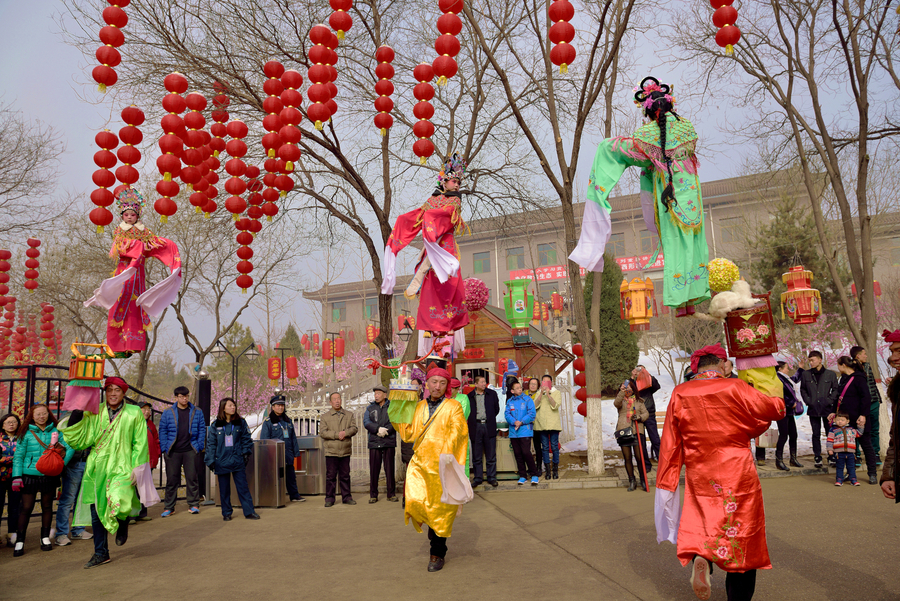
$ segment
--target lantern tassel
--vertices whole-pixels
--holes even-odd
[[[102,226],[98,225],[96,229],[96,230],[98,234],[102,234],[104,231],[104,226]]]
[[[161,219],[160,220],[161,224],[167,224],[167,216],[165,215],[161,215]]]
[[[564,63],[560,65],[560,73],[563,74],[567,74],[568,72],[568,68],[567,64]]]
[[[292,161],[287,161],[285,167],[288,172],[292,172],[294,169],[294,165]]]
[[[165,172],[164,176],[164,180],[167,181],[172,181],[172,173],[170,172]]]
[[[420,163],[421,165],[425,165],[427,161],[427,158],[423,156],[421,157],[420,158]]]
[[[213,152],[213,156],[217,158],[218,158],[219,154],[219,152],[218,150],[214,150]]]
[[[272,216],[267,216],[266,218],[267,222],[271,222],[272,220]]]
[[[210,217],[210,213],[206,212],[204,214],[204,218],[207,219],[211,218]]]
[[[322,122],[317,120],[314,125],[316,130],[323,130],[323,126]]]
[[[733,50],[733,46],[730,44],[726,45],[725,54],[727,56],[733,56],[734,51]]]
[[[200,214],[201,213],[201,209],[198,205],[196,208],[195,206],[195,212],[196,214]]]
[[[101,93],[106,93],[107,89],[107,87],[106,85],[101,83],[101,84],[98,85],[98,91],[103,92]]]
[[[239,218],[239,214],[234,213],[232,214],[233,220],[233,221],[237,222]]]
[[[386,128],[381,128],[380,131],[382,137],[384,137],[385,136],[387,132]]]
[[[246,288],[242,288],[242,294],[246,294],[247,293],[247,289]]]
[[[272,148],[268,150],[267,156],[270,158],[274,158],[275,156],[275,150],[276,149]]]
[[[442,75],[438,78],[437,85],[442,87],[446,85],[448,80],[445,76]]]
[[[336,35],[336,36],[338,39],[339,40],[343,40],[345,37],[345,32],[342,30],[337,30]]]

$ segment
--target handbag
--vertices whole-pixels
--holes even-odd
[[[777,430],[773,429],[769,429],[756,439],[756,446],[760,448],[774,448],[777,446],[778,436]]]
[[[41,473],[46,476],[54,477],[62,474],[65,466],[64,457],[65,449],[58,443],[51,445],[47,445],[32,431],[34,437],[42,447],[44,451],[36,463],[35,467]]]
[[[633,427],[630,426],[625,428],[615,431],[615,438],[620,446],[627,446],[636,444],[636,437]]]

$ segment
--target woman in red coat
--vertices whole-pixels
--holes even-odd
[[[150,469],[155,469],[158,465],[161,453],[160,448],[159,437],[157,428],[152,419],[152,406],[147,402],[141,402],[140,406],[147,423],[149,458]],[[147,509],[142,503],[140,512],[136,521],[149,521],[152,519],[147,514]]]
[[[658,541],[667,540],[677,544],[677,555],[683,566],[694,560],[691,581],[694,591],[700,599],[710,599],[710,573],[712,562],[727,573],[725,584],[729,599],[751,599],[755,587],[756,569],[772,569],[766,543],[764,509],[760,483],[750,450],[750,440],[765,432],[773,421],[782,418],[785,412],[783,399],[764,395],[742,380],[724,378],[722,364],[726,356],[724,349],[717,345],[703,348],[692,356],[692,370],[697,374],[694,379],[675,388],[667,409],[658,467],[656,502],[656,520]],[[684,505],[679,524],[678,487],[682,464],[686,467]]]

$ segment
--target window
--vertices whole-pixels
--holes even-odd
[[[490,252],[483,252],[479,253],[473,253],[473,259],[474,263],[473,268],[475,274],[490,273],[491,269],[490,264]]]
[[[378,297],[365,299],[365,305],[364,312],[366,320],[371,320],[376,319],[379,314],[378,303]]]
[[[346,321],[346,302],[333,302],[332,305],[332,317],[331,322],[336,323]]]
[[[559,291],[559,284],[558,280],[553,282],[543,282],[539,283],[539,290],[542,302],[550,302],[553,293]]]
[[[739,216],[734,218],[729,218],[721,219],[718,226],[719,238],[722,243],[734,243],[739,242],[740,232],[739,234],[739,228],[743,221]]]
[[[625,244],[625,237],[624,233],[613,233],[610,237],[605,250],[614,256],[619,257],[623,257],[626,255]]]
[[[658,238],[648,230],[643,230],[640,235],[640,254],[651,254],[655,251],[658,242]]]
[[[538,244],[538,248],[539,266],[551,266],[557,264],[557,260],[556,247],[555,243],[548,243],[546,244]]]
[[[892,238],[890,244],[890,261],[893,266],[900,266],[900,238]]]
[[[525,269],[525,260],[524,247],[517,247],[515,248],[511,248],[507,250],[507,269],[510,270]]]

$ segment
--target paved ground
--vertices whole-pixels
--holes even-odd
[[[81,567],[93,552],[90,540],[44,553],[37,547],[37,527],[29,532],[25,557],[13,559],[11,549],[0,549],[0,599],[9,600],[156,599],[225,600],[284,599],[434,599],[691,600],[687,568],[680,567],[671,544],[656,545],[652,518],[653,494],[617,488],[479,493],[457,521],[443,572],[427,574],[427,537],[402,524],[400,504],[366,504],[365,494],[355,495],[360,505],[325,508],[320,497],[277,510],[260,509],[262,520],[223,522],[217,508],[205,507],[199,516],[189,515],[182,504],[174,517],[159,519],[160,506],[150,509],[154,521],[133,526],[127,546],[112,549],[113,563],[87,571]],[[879,601],[900,599],[900,576],[896,569],[900,545],[900,506],[884,499],[876,486],[834,488],[831,475],[765,479],[763,483],[768,519],[768,540],[775,569],[759,573],[756,600],[782,601],[815,599]],[[724,576],[718,570],[713,576],[714,599],[724,599]]]

